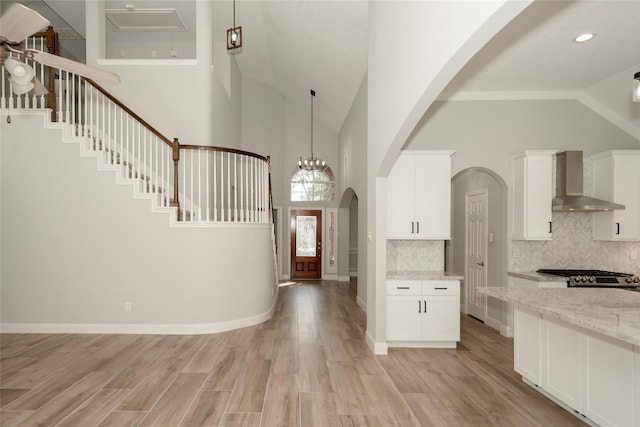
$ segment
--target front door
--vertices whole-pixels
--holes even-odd
[[[486,315],[486,295],[477,292],[478,289],[486,287],[487,283],[486,265],[487,261],[487,204],[488,198],[486,189],[478,192],[467,194],[466,207],[467,220],[466,233],[467,270],[465,278],[467,293],[467,308],[468,314],[480,320],[485,321]]]
[[[291,279],[321,279],[321,275],[322,265],[321,261],[322,245],[322,210],[293,210],[291,216]]]

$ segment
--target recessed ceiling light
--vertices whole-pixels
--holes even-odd
[[[592,39],[596,35],[593,33],[584,33],[574,38],[574,41],[577,42],[584,42]]]

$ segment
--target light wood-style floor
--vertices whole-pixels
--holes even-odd
[[[303,283],[281,288],[275,316],[264,324],[225,333],[194,336],[21,334],[1,334],[0,425],[91,426],[396,426],[570,426],[585,425],[581,421],[528,387],[513,370],[512,342],[476,320],[462,315],[462,338],[457,350],[431,349],[391,349],[388,356],[373,356],[364,341],[365,314],[355,304],[354,284],[324,281]]]

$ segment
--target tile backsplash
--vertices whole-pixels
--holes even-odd
[[[444,241],[418,240],[387,240],[387,271],[426,270],[444,270]]]
[[[575,213],[553,212],[553,241],[524,241],[514,240],[511,244],[511,260],[510,271],[534,271],[539,268],[588,269],[597,269],[615,271],[640,275],[640,242],[619,242],[597,241],[592,240],[592,213]],[[631,259],[634,254],[636,259]]]

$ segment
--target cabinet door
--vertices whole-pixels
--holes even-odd
[[[543,330],[545,354],[543,358],[543,366],[542,387],[555,397],[574,409],[581,411],[582,373],[583,335],[578,327],[554,320],[544,319]]]
[[[390,341],[417,341],[421,339],[421,330],[420,317],[423,311],[422,298],[418,296],[399,296],[393,295],[387,297],[387,339]]]
[[[542,319],[539,314],[521,309],[514,309],[514,370],[531,382],[536,385],[541,385],[541,359],[542,361],[541,348]]]
[[[583,402],[583,413],[600,425],[621,426],[634,426],[634,411],[638,403],[634,394],[634,379],[632,374],[634,367],[634,356],[633,346],[610,338],[592,333],[586,333],[585,337],[586,342],[585,363],[585,382]]]
[[[459,298],[455,296],[434,296],[428,295],[422,297],[426,304],[426,309],[422,315],[421,321],[422,325],[422,339],[426,341],[460,341],[460,326],[459,303]]]
[[[624,205],[626,209],[594,213],[593,222],[593,237],[597,240],[622,240],[633,241],[640,240],[640,150],[617,150],[594,155],[594,196],[603,199]]]
[[[403,238],[407,237],[414,238],[416,225],[414,217],[415,163],[414,157],[406,154],[401,154],[397,160],[387,179],[387,238]]]
[[[513,160],[512,165],[511,180],[513,192],[512,197],[512,213],[513,217],[512,224],[512,235],[513,239],[532,240],[552,240],[552,234],[551,223],[552,219],[553,177],[553,155],[556,151],[544,150],[528,150],[523,157]]]
[[[450,153],[435,154],[431,153],[427,155],[417,155],[415,165],[415,210],[416,234],[420,239],[450,239],[451,175],[451,166]]]

